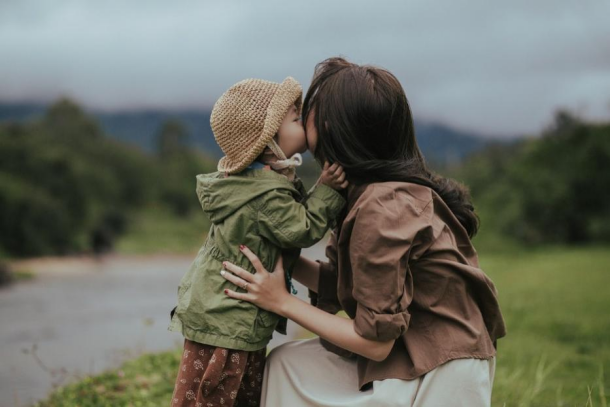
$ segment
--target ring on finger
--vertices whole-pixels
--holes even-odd
[[[247,288],[249,284],[248,282],[245,282],[243,286],[242,285],[242,289],[247,290]]]

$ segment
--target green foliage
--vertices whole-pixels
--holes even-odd
[[[157,254],[161,253],[176,254],[181,253],[185,254],[189,253],[194,255],[204,242],[210,226],[209,220],[202,211],[195,211],[184,217],[176,217],[172,209],[160,204],[145,206],[135,214],[126,231],[116,242],[115,249],[119,254]]]
[[[159,169],[163,175],[160,180],[160,199],[178,216],[183,218],[187,217],[194,211],[200,212],[201,207],[195,193],[196,183],[196,175],[201,173],[216,172],[216,163],[198,151],[185,150],[175,152],[170,156],[162,157],[159,164]]]
[[[158,134],[158,154],[150,155],[136,147],[107,137],[93,118],[69,100],[61,100],[51,106],[40,120],[22,124],[10,123],[0,124],[0,254],[5,257],[63,254],[112,249],[117,238],[130,229],[130,224],[148,207],[165,206],[176,220],[188,221],[201,212],[195,192],[195,175],[216,171],[216,160],[185,145],[188,135],[183,125],[174,119],[164,122]],[[514,143],[493,145],[472,156],[460,168],[445,172],[469,186],[484,229],[497,231],[490,236],[504,236],[495,243],[504,244],[512,240],[530,244],[553,242],[576,243],[607,240],[609,235],[609,124],[586,123],[564,112],[559,112],[554,123],[541,136]],[[307,156],[304,165],[299,168],[299,175],[308,189],[313,185],[320,171],[313,158]],[[146,246],[148,250],[153,250],[149,243],[137,244],[132,238],[130,248]]]
[[[585,123],[565,112],[558,112],[555,123],[540,137],[528,139],[510,146],[492,146],[471,157],[459,171],[457,176],[470,187],[472,195],[483,224],[490,222],[493,228],[511,237],[527,243],[577,243],[599,241],[607,241],[609,234],[609,124],[593,124]]]
[[[186,148],[186,144],[188,136],[185,126],[180,122],[176,120],[168,120],[163,124],[157,139],[159,156],[168,159],[174,155],[182,153]]]
[[[182,353],[181,348],[175,351],[158,354],[146,354],[135,360],[127,362],[118,370],[110,371],[97,376],[88,376],[78,382],[61,388],[54,392],[49,399],[36,404],[34,407],[66,407],[70,406],[89,407],[108,407],[129,406],[154,407],[170,405],[174,385]]]
[[[0,172],[0,229],[2,233],[0,237],[0,242],[6,251],[15,255],[36,255],[66,252],[69,247],[78,245],[74,240],[77,232],[69,212],[65,211],[61,201],[48,194],[44,188],[24,183],[15,177]]]
[[[46,114],[38,121],[22,124],[11,123],[0,125],[0,231],[0,252],[12,257],[75,253],[87,251],[103,251],[112,248],[114,242],[126,229],[132,217],[144,206],[156,202],[166,205],[179,215],[186,216],[199,206],[195,192],[195,175],[215,168],[212,161],[202,154],[184,149],[174,150],[161,158],[149,155],[138,148],[106,137],[96,122],[70,100],[60,100],[49,108]],[[163,128],[173,133],[180,124],[172,123]]]

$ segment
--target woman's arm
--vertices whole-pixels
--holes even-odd
[[[311,305],[294,296],[289,296],[282,304],[279,314],[292,320],[306,329],[316,334],[326,340],[342,348],[360,355],[375,361],[381,361],[385,360],[391,350],[395,340],[382,342],[366,339],[356,333],[354,329],[354,324],[353,320],[330,314]]]
[[[267,272],[256,255],[244,246],[242,251],[249,259],[257,272],[253,274],[229,262],[224,262],[224,267],[232,273],[220,272],[225,278],[239,287],[245,287],[247,292],[237,292],[230,290],[225,290],[225,294],[235,299],[248,301],[262,308],[286,317],[337,346],[376,361],[382,361],[387,357],[395,341],[391,340],[383,342],[366,339],[355,332],[353,320],[327,313],[293,296],[286,291],[282,261],[282,256],[279,257],[273,273]]]
[[[292,273],[292,277],[305,286],[314,292],[318,292],[318,284],[320,269],[320,265],[316,262],[309,259],[303,256],[300,256],[296,263]]]

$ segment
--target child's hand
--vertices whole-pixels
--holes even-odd
[[[345,180],[345,174],[343,168],[339,164],[335,163],[331,165],[327,162],[325,162],[322,173],[318,181],[318,183],[324,184],[336,190],[345,189],[349,184],[347,180]]]

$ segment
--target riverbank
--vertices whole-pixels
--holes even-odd
[[[10,285],[0,290],[0,361],[0,398],[2,407],[23,407],[48,397],[49,393],[71,384],[86,381],[106,371],[118,369],[122,364],[146,354],[170,351],[180,346],[183,339],[180,334],[167,331],[170,310],[175,306],[178,283],[194,259],[194,254],[179,254],[133,255],[115,254],[96,258],[84,256],[65,258],[41,258],[16,261],[17,267],[32,270],[36,277],[27,283]],[[324,258],[323,243],[303,252],[315,258]],[[296,326],[291,323],[289,336],[276,335],[271,347],[295,336]],[[307,296],[307,290],[298,288],[300,296]],[[92,405],[117,405],[94,401]],[[73,402],[63,402],[56,405],[69,405]],[[136,384],[141,383],[140,378],[134,378]]]
[[[508,336],[499,340],[496,373],[492,406],[589,406],[609,404],[609,297],[607,289],[609,285],[609,248],[605,246],[588,247],[553,247],[510,253],[482,254],[481,267],[491,276],[498,288],[502,309],[508,328]],[[57,392],[38,406],[42,407],[75,406],[122,406],[133,405],[152,406],[169,405],[178,362],[180,348],[156,354],[148,354],[127,363],[121,367],[70,385]],[[155,366],[148,371],[142,370],[147,366]]]

